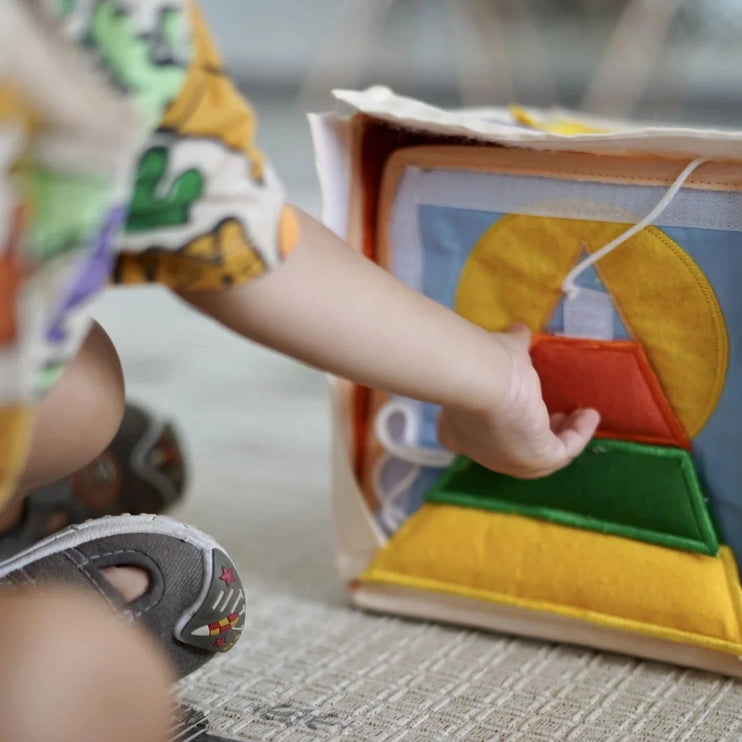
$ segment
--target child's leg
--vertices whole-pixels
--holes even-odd
[[[36,414],[30,452],[18,487],[21,492],[53,481],[69,474],[91,461],[105,448],[115,435],[123,416],[124,402],[124,381],[117,353],[109,337],[98,324],[94,324],[76,357],[71,361],[59,380],[41,404]]]
[[[76,357],[71,361],[56,384],[41,404],[36,414],[29,455],[18,486],[18,494],[8,503],[0,506],[0,533],[13,527],[22,518],[24,493],[36,486],[47,483],[71,473],[88,463],[104,449],[115,435],[122,418],[124,406],[124,385],[121,367],[116,351],[109,337],[98,324],[94,324]],[[126,600],[132,600],[145,592],[149,583],[148,577],[141,569],[117,567],[106,571],[110,581]]]
[[[0,594],[0,739],[4,742],[132,742],[162,742],[166,739],[170,713],[169,687],[171,675],[158,650],[144,634],[117,618],[99,601],[73,593],[40,593]]]

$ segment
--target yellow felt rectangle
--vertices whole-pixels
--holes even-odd
[[[519,516],[444,505],[426,504],[403,525],[360,579],[364,582],[385,583],[456,595],[565,615],[599,624],[734,653],[742,654],[740,587],[735,564],[728,548],[723,546],[717,558],[534,520]]]

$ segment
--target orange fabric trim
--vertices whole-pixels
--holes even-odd
[[[383,223],[378,220],[382,188],[382,181],[386,179],[386,168],[388,160],[397,150],[415,145],[451,142],[451,137],[411,131],[394,127],[363,114],[357,114],[353,119],[354,134],[353,171],[351,175],[351,193],[348,229],[353,245],[367,257],[381,263],[378,249],[377,226]],[[367,429],[373,393],[367,388],[356,385],[353,396],[352,427],[355,444],[354,468],[360,478],[364,465],[364,453],[367,437]]]
[[[412,146],[397,150],[388,160],[384,175],[384,186],[398,183],[400,171],[409,166],[424,168],[486,171],[570,180],[586,180],[599,183],[669,186],[675,179],[686,160],[633,156],[599,155],[565,152],[546,152],[496,146],[460,145],[446,145]],[[684,183],[683,187],[703,190],[742,191],[739,164],[720,162],[707,162],[697,168]]]
[[[17,298],[20,291],[23,272],[20,257],[20,244],[24,223],[24,207],[17,208],[11,216],[10,231],[6,245],[0,254],[0,347],[15,340],[17,333]]]

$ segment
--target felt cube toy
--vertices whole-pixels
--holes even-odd
[[[742,559],[742,133],[587,119],[567,112],[506,109],[447,112],[377,87],[363,92],[337,91],[347,113],[311,117],[327,225],[406,284],[490,331],[502,331],[515,321],[527,322],[535,334],[531,354],[551,413],[589,406],[602,412],[597,437],[571,465],[547,478],[524,481],[497,474],[442,449],[436,438],[437,409],[432,405],[334,381],[334,494],[339,569],[359,607],[606,649],[742,677],[742,592],[738,570]]]

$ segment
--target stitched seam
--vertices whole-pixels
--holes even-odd
[[[93,576],[85,567],[89,562],[84,554],[75,549],[71,549],[60,553],[68,559],[77,570],[87,577],[88,582],[109,605],[113,609],[118,610],[118,606],[115,605],[111,599],[96,582]],[[85,564],[79,566],[67,551],[73,551],[85,560]]]
[[[156,597],[152,591],[150,586],[149,590],[150,596],[149,602],[145,603],[136,613],[131,613],[133,619],[137,619],[157,605],[159,601]]]
[[[16,571],[8,575],[8,580],[10,584],[14,587],[19,588],[27,587],[27,583],[20,580],[20,575],[18,571]]]
[[[159,601],[155,597],[150,586],[148,592],[150,592],[150,601],[146,603],[135,613],[129,610],[126,611],[133,620],[139,619],[142,615],[156,606]],[[90,557],[90,562],[99,559],[103,559],[110,556],[116,556],[120,554],[140,554],[141,552],[136,549],[117,549],[114,551],[109,551],[102,554],[96,554]],[[143,569],[137,565],[130,565],[139,569]],[[117,565],[111,565],[112,567]]]
[[[372,567],[361,577],[361,583],[376,583],[397,585],[414,589],[445,593],[461,597],[468,597],[493,603],[511,605],[533,611],[539,611],[564,615],[580,620],[621,629],[634,631],[676,641],[685,642],[738,655],[742,650],[742,644],[737,640],[680,629],[676,629],[660,623],[653,623],[589,609],[585,609],[547,600],[523,598],[487,588],[473,588],[462,586],[440,579],[411,576],[391,570]]]
[[[661,230],[649,227],[651,231],[655,232],[659,239],[679,257],[691,275],[701,291],[707,304],[715,331],[716,358],[714,382],[712,392],[706,402],[703,412],[703,425],[707,421],[718,403],[719,397],[723,389],[723,380],[726,374],[728,361],[728,344],[722,344],[721,338],[722,334],[726,335],[726,329],[720,316],[718,301],[714,292],[707,279],[690,256],[664,234]]]
[[[463,457],[442,481],[442,488],[429,491],[425,497],[426,502],[470,508],[490,512],[510,514],[600,533],[602,525],[607,533],[631,539],[699,553],[712,557],[718,554],[718,541],[703,501],[703,494],[697,480],[692,475],[690,454],[682,448],[663,446],[649,448],[631,440],[620,442],[606,438],[606,443],[612,443],[615,451],[640,456],[666,459],[676,465],[679,471],[682,492],[691,512],[691,522],[696,531],[694,535],[686,536],[650,525],[642,526],[604,516],[589,516],[566,507],[542,505],[504,498],[493,495],[488,497],[459,490],[452,489],[451,477],[465,465]]]
[[[706,278],[689,255],[660,229],[653,226],[648,226],[629,241],[631,243],[646,231],[650,233],[673,252],[681,261],[701,291],[710,313],[715,332],[715,342],[717,349],[716,370],[711,393],[704,406],[701,425],[696,433],[700,431],[708,420],[718,402],[723,386],[723,379],[726,375],[728,360],[728,343],[724,345],[721,341],[721,334],[726,335],[726,329],[719,317],[718,304],[716,296]],[[620,299],[611,288],[612,281],[607,280],[599,260],[594,267],[600,279],[609,291],[614,301],[614,305],[622,321],[634,340],[638,340],[644,344],[637,336],[622,307]],[[692,437],[678,417],[681,427],[689,441]],[[650,368],[656,374],[648,356],[647,361]],[[723,376],[720,370],[721,365],[724,369]]]
[[[157,605],[158,602],[153,596],[150,600],[150,602],[141,607],[140,610],[135,613],[129,612],[133,620],[139,619],[142,615],[150,610]]]
[[[579,343],[572,343],[560,337],[552,341],[548,335],[540,338],[534,348],[539,344],[543,344],[547,347],[552,346],[562,348],[574,348],[587,353],[605,349],[631,355],[665,424],[673,443],[681,447],[688,448],[690,444],[688,437],[662,390],[655,372],[641,346],[637,347],[638,341],[609,341],[591,340]],[[650,440],[652,436],[642,436],[646,440]],[[657,438],[664,443],[666,445],[666,439]]]
[[[130,616],[133,621],[139,618],[146,612],[152,609],[159,602],[151,591],[151,584],[147,592],[150,592],[150,600],[141,607],[140,610],[134,613],[129,610],[126,611]],[[134,549],[120,549],[91,556],[90,561],[102,559],[109,556],[113,556],[125,554],[138,554],[142,552]],[[135,565],[130,565],[136,568],[142,569],[142,567]]]
[[[91,562],[111,556],[130,553],[133,554],[139,554],[143,552],[135,549],[120,549],[90,556],[88,559]]]
[[[27,580],[30,585],[34,587],[37,587],[37,583],[35,579],[29,574],[25,568],[21,568],[19,571],[22,573]]]
[[[536,153],[544,157],[552,153],[548,150],[534,150],[506,145],[477,146],[449,144],[419,144],[401,147],[392,153],[385,169],[415,167],[428,170],[471,171],[508,174],[515,173],[524,173],[559,179],[577,178],[592,179],[605,179],[611,184],[638,182],[650,186],[654,185],[663,186],[673,182],[674,174],[670,173],[665,177],[633,175],[624,175],[620,170],[626,166],[626,162],[639,166],[649,158],[632,153],[625,155],[618,155],[614,153],[588,153],[560,149],[554,153],[560,158],[570,158],[611,160],[617,167],[612,173],[593,169],[588,165],[572,164],[569,168],[511,163],[504,163],[497,157],[505,147],[509,151],[516,151],[520,154]],[[715,180],[707,177],[702,179],[694,175],[688,183],[689,187],[704,186],[732,189],[742,189],[742,181]],[[704,166],[732,165],[725,161],[709,161]],[[693,158],[677,157],[676,161],[682,164]],[[653,158],[654,162],[668,159],[658,156]],[[463,157],[466,162],[452,161]]]
[[[572,169],[489,163],[482,164],[470,163],[448,164],[432,166],[422,158],[410,157],[409,161],[402,163],[402,167],[419,167],[423,169],[434,169],[467,172],[471,170],[492,173],[500,173],[504,175],[523,173],[537,177],[552,177],[559,180],[571,178],[589,180],[603,179],[610,184],[620,185],[624,183],[639,183],[649,186],[662,186],[671,183],[674,177],[670,174],[665,178],[645,176],[627,175],[617,172],[592,171],[588,168],[582,169],[573,167]],[[708,179],[692,178],[687,182],[688,187],[695,188],[702,186],[730,189],[742,189],[742,181],[728,181]],[[561,156],[581,154],[573,152],[559,152]],[[611,157],[611,155],[597,155],[603,157]],[[430,149],[427,147],[420,147],[419,149]],[[410,146],[409,150],[418,149]]]
[[[672,182],[672,176],[668,176],[667,180],[657,178],[623,175],[613,173],[584,171],[580,171],[520,166],[506,167],[484,171],[499,173],[506,175],[513,173],[523,173],[537,177],[552,177],[559,180],[570,179],[568,178],[589,180],[598,179],[606,179],[609,184],[620,185],[624,183],[630,183],[637,182],[651,187],[667,185]],[[721,181],[693,179],[687,182],[688,187],[697,189],[701,186],[735,188],[742,188],[742,181]],[[462,170],[461,166],[444,167],[439,169],[454,170]],[[473,165],[471,169],[478,169]]]
[[[711,549],[712,544],[708,540],[710,536],[717,542],[716,549],[718,555],[718,541],[714,530],[710,523],[707,510],[703,502],[703,493],[696,479],[689,470],[692,465],[688,458],[683,458],[679,463],[680,474],[686,486],[686,491],[688,492],[691,509],[695,521],[699,539]]]
[[[650,394],[666,425],[676,445],[690,447],[690,442],[685,431],[670,405],[660,385],[655,372],[641,345],[638,350],[635,346],[629,349],[640,373],[648,387]]]

